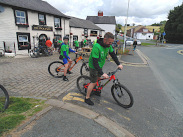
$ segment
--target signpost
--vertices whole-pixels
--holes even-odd
[[[163,35],[162,45],[164,42],[164,37],[166,34],[164,31],[162,35]]]

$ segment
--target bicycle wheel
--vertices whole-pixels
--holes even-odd
[[[64,67],[65,69],[64,64],[64,63],[59,61],[55,61],[55,62],[50,63],[48,67],[48,71],[50,75],[56,78],[60,78],[63,77],[64,73]]]
[[[39,55],[39,50],[36,46],[34,49],[30,51],[30,56],[33,58],[37,58]]]
[[[89,76],[89,71],[90,73],[89,69],[89,65],[88,62],[84,62],[81,67],[80,72],[81,75],[85,75]]]
[[[9,102],[9,96],[7,91],[1,84],[0,87],[0,112],[2,112],[6,109],[8,108]]]
[[[78,90],[84,95],[86,95],[87,90],[88,86],[91,82],[91,80],[89,76],[81,75],[83,76],[78,77],[77,80],[77,84],[76,82]]]
[[[124,108],[128,108],[132,107],[133,103],[134,103],[132,94],[131,93],[124,85],[120,84],[116,84],[111,87],[111,92],[114,99],[118,104]]]

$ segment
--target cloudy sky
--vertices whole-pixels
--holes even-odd
[[[88,16],[97,16],[99,10],[103,11],[105,17],[106,16],[116,16],[117,23],[124,25],[127,13],[128,1],[129,0],[44,0],[46,1],[66,15],[72,16],[84,19]],[[167,17],[170,10],[177,6],[182,4],[183,0],[130,0],[129,9],[129,11],[128,24],[132,24],[135,23],[135,25],[150,25],[154,23],[159,23],[160,21],[167,20]]]

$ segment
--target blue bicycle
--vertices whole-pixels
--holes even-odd
[[[35,48],[30,51],[30,55],[32,58],[36,58],[42,55],[43,56],[51,56],[53,53],[51,49],[49,49],[45,46],[40,46],[36,47],[33,47]]]

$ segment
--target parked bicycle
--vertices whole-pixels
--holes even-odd
[[[55,61],[51,63],[50,63],[48,67],[48,71],[50,75],[56,78],[60,78],[63,77],[64,73],[64,67],[65,69],[64,64],[64,63],[60,61]],[[88,61],[87,63],[83,58],[83,57],[85,54],[80,53],[76,54],[80,56],[72,61],[73,62],[75,63],[71,63],[74,65],[71,66],[69,71],[71,71],[77,63],[81,60],[83,62],[80,70],[80,74],[86,74],[86,76],[89,71]]]
[[[0,86],[0,112],[6,111],[4,110],[7,109],[9,104],[9,95],[6,89],[1,85]]]
[[[113,80],[113,84],[111,88],[111,92],[114,99],[120,106],[124,108],[128,108],[132,107],[133,103],[134,103],[132,94],[131,93],[125,86],[121,84],[115,76],[115,74],[118,70],[119,71],[121,70],[119,69],[116,70],[108,73],[109,78],[107,82],[103,84],[101,83],[103,79],[104,81],[105,79],[106,78],[101,78],[97,80],[97,84],[93,90],[91,94],[93,94],[93,92],[100,91],[112,80]],[[87,89],[89,85],[91,82],[91,78],[88,76],[83,75],[77,78],[77,87],[82,94],[85,95],[86,95]]]
[[[2,57],[6,54],[5,53],[4,49],[1,49],[0,47],[0,57]]]
[[[49,56],[53,54],[52,50],[47,48],[46,46],[37,46],[39,47],[34,47],[34,49],[30,50],[30,55],[32,58],[36,58],[42,55],[47,56]]]

